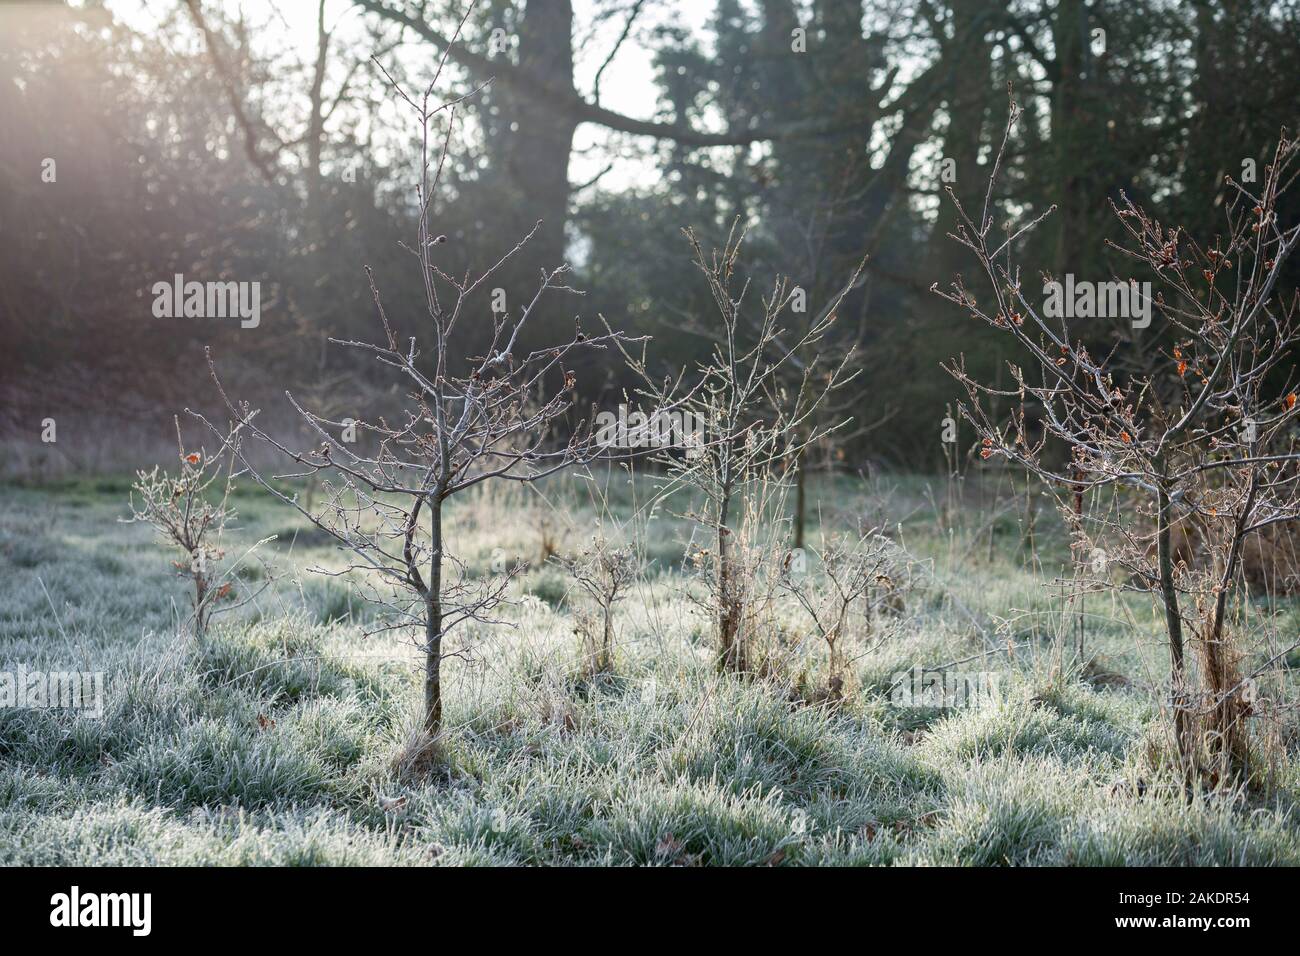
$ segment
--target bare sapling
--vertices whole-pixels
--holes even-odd
[[[201,641],[205,638],[211,618],[220,610],[230,610],[243,605],[247,600],[236,601],[233,573],[239,562],[227,562],[224,538],[228,526],[237,516],[229,501],[237,475],[233,467],[239,455],[239,428],[231,428],[221,439],[215,452],[202,447],[186,451],[178,419],[175,419],[179,467],[175,474],[156,466],[148,471],[139,471],[132,487],[129,522],[144,522],[154,527],[161,539],[183,553],[181,559],[173,562],[179,576],[190,581],[191,622],[194,634]]]
[[[710,541],[710,546],[697,545],[691,557],[706,586],[717,635],[719,668],[726,671],[750,672],[753,668],[751,645],[759,594],[764,592],[759,567],[784,553],[765,530],[786,525],[784,488],[778,473],[808,446],[824,438],[843,422],[815,425],[815,413],[830,393],[851,379],[847,355],[829,368],[819,361],[817,347],[836,320],[835,308],[825,309],[822,319],[788,335],[780,323],[796,294],[788,279],[776,278],[770,293],[756,305],[746,300],[750,282],[738,276],[738,260],[745,234],[735,225],[722,249],[707,256],[692,231],[685,231],[696,264],[705,277],[718,315],[712,327],[715,345],[709,361],[700,368],[698,381],[687,391],[679,392],[680,381],[657,382],[648,372],[643,359],[628,358],[645,383],[640,395],[663,409],[675,409],[703,424],[706,435],[682,448],[665,450],[657,456],[669,475],[664,494],[687,488],[695,499],[689,516]],[[765,593],[774,589],[778,568],[772,567]],[[798,355],[800,371],[792,379],[787,374]]]
[[[978,222],[957,204],[961,223],[952,237],[972,252],[989,287],[982,305],[960,280],[940,295],[1012,338],[1030,359],[1028,370],[1011,364],[1015,388],[996,390],[973,380],[958,360],[947,368],[969,393],[960,413],[976,427],[982,458],[1003,457],[1049,483],[1077,534],[1076,552],[1089,562],[1088,587],[1152,594],[1169,648],[1171,721],[1175,752],[1185,777],[1213,783],[1239,781],[1249,774],[1248,719],[1254,708],[1245,635],[1229,627],[1234,595],[1241,593],[1243,548],[1263,530],[1300,518],[1294,353],[1299,295],[1277,289],[1284,264],[1300,239],[1300,226],[1278,222],[1279,198],[1294,178],[1295,141],[1282,139],[1256,190],[1227,179],[1224,232],[1209,245],[1164,225],[1126,197],[1113,205],[1126,237],[1115,249],[1153,282],[1150,294],[1132,277],[1113,284],[1148,302],[1146,324],[1134,320],[1131,344],[1094,358],[1069,311],[1037,307],[1014,259],[1016,243],[1051,211],[1013,229],[1000,242],[993,231],[993,190],[998,166],[1019,114],[1015,102]],[[1080,496],[1102,489],[1112,492],[1116,505],[1089,516],[1076,504]],[[1147,358],[1146,369],[1125,368],[1115,356],[1127,349]],[[1011,402],[1010,420],[997,421],[987,408],[994,399]]]
[[[897,607],[901,593],[911,587],[911,563],[896,543],[875,529],[864,534],[827,536],[823,532],[820,546],[808,548],[808,555],[792,553],[784,561],[780,578],[781,590],[795,599],[817,638],[827,646],[826,685],[817,696],[833,705],[842,702],[849,691],[849,660],[845,650],[851,643],[860,655],[876,647],[885,632],[874,627],[877,613]]]
[[[588,664],[592,673],[608,673],[614,667],[615,609],[639,574],[637,556],[631,547],[617,545],[598,529],[584,549],[574,555],[557,559],[591,604],[593,613],[584,611],[579,617],[579,625],[586,639]]]
[[[815,313],[807,312],[806,290],[792,285],[791,302],[782,323],[791,327],[771,336],[764,327],[767,317],[761,310],[739,312],[740,337],[767,342],[770,358],[774,359],[778,394],[801,396],[804,376],[810,372],[810,364],[819,364],[823,370],[851,365],[861,358],[861,347],[867,331],[870,292],[864,271],[867,259],[863,258],[844,286]],[[799,427],[794,444],[795,453],[781,461],[781,479],[793,479],[793,547],[804,548],[808,522],[808,477],[816,456],[824,459],[822,470],[832,472],[834,462],[844,457],[843,446],[886,424],[897,410],[888,407],[872,423],[855,420],[847,427],[848,415],[862,397],[837,386]],[[715,340],[716,326],[709,316],[686,316],[681,324],[683,331],[709,342]],[[827,321],[835,317],[849,295],[858,292],[863,299],[855,308],[857,319],[834,335]],[[791,349],[787,344],[801,332],[821,328],[820,334],[802,337],[799,346]]]
[[[505,624],[498,612],[519,564],[487,577],[474,577],[450,551],[444,529],[444,510],[454,496],[487,482],[535,482],[597,457],[604,451],[592,441],[589,421],[570,422],[575,403],[576,376],[570,365],[576,353],[630,342],[618,331],[586,336],[576,324],[570,337],[549,347],[524,351],[521,344],[545,297],[577,293],[566,284],[567,265],[541,271],[537,287],[512,311],[491,311],[486,296],[489,281],[537,232],[540,222],[496,263],[460,276],[449,275],[436,261],[446,237],[431,224],[431,208],[441,177],[461,99],[432,106],[433,91],[446,62],[446,55],[424,91],[411,96],[392,80],[396,96],[415,116],[421,154],[416,174],[416,243],[408,248],[423,281],[424,308],[400,321],[388,315],[370,269],[366,270],[383,336],[377,343],[330,340],[370,355],[407,387],[409,405],[396,416],[349,422],[368,444],[340,442],[343,423],[309,411],[289,394],[287,398],[320,442],[314,449],[293,449],[258,426],[256,411],[227,397],[213,365],[213,377],[229,409],[253,437],[293,462],[294,471],[271,477],[244,460],[252,479],[330,536],[350,561],[334,574],[358,574],[379,613],[368,634],[387,629],[417,634],[423,657],[422,749],[437,739],[444,726],[443,660],[450,654],[447,635],[466,622]],[[491,323],[490,345],[481,357],[458,355],[455,344],[458,325]],[[309,509],[276,482],[320,478],[318,501]],[[422,340],[402,334],[402,326],[420,329]],[[441,123],[441,142],[434,148],[435,125]],[[554,437],[568,423],[569,439]]]

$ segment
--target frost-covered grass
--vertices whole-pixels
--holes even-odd
[[[242,543],[278,533],[268,553],[280,576],[253,606],[217,623],[204,647],[177,635],[186,608],[183,586],[146,527],[123,524],[127,481],[73,481],[51,488],[0,487],[0,669],[105,671],[105,711],[99,720],[67,711],[0,708],[0,862],[8,864],[946,864],[1167,865],[1300,863],[1300,766],[1289,726],[1271,744],[1274,786],[1247,794],[1187,794],[1158,770],[1159,716],[1151,686],[1165,674],[1157,624],[1145,602],[1091,597],[1084,662],[1062,648],[1070,621],[1046,585],[1058,570],[1045,559],[1027,566],[1015,515],[982,531],[984,504],[937,521],[924,478],[814,486],[823,524],[847,528],[868,512],[904,522],[893,533],[928,566],[925,587],[878,627],[879,645],[852,650],[852,698],[837,711],[807,704],[790,691],[821,679],[822,648],[784,633],[785,681],[743,681],[716,674],[707,621],[688,598],[680,562],[685,525],[665,509],[639,539],[652,564],[619,610],[615,672],[588,675],[572,617],[577,597],[558,568],[536,566],[519,580],[507,627],[466,629],[456,637],[448,668],[447,732],[433,770],[416,775],[398,760],[418,724],[418,652],[403,635],[361,636],[371,611],[343,579],[309,575],[308,565],[338,566],[341,559],[283,508],[251,492],[237,496]],[[453,511],[450,545],[474,573],[488,573],[495,553],[537,562],[545,505],[523,492],[473,500]],[[968,709],[901,708],[890,702],[894,673],[964,660],[963,668],[1000,674],[1001,699]],[[594,512],[570,502],[550,533],[569,548],[590,537]],[[1059,526],[1042,521],[1038,554],[1060,555]],[[546,488],[552,502],[575,494],[572,485]],[[251,569],[239,580],[246,591],[261,583]]]

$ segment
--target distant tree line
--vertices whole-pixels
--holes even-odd
[[[11,5],[0,10],[0,335],[0,381],[10,397],[76,380],[100,403],[157,407],[160,432],[202,371],[205,344],[236,358],[243,391],[305,385],[345,392],[373,379],[371,363],[325,344],[373,328],[374,306],[362,267],[369,264],[395,322],[418,326],[426,297],[407,261],[418,212],[405,175],[417,144],[392,114],[386,84],[448,58],[446,88],[464,94],[465,150],[446,158],[446,193],[431,219],[446,226],[435,260],[448,275],[463,274],[544,223],[468,306],[485,317],[457,328],[467,357],[490,344],[494,308],[520,309],[540,270],[568,261],[585,298],[542,309],[528,331],[539,343],[566,338],[578,312],[596,329],[598,313],[637,333],[650,333],[649,370],[682,368],[710,354],[708,290],[695,283],[682,227],[692,227],[704,247],[721,246],[737,218],[748,226],[748,270],[763,284],[780,271],[804,292],[809,328],[867,260],[820,347],[854,353],[859,374],[837,402],[862,425],[810,464],[881,462],[927,469],[942,461],[941,422],[958,389],[939,363],[962,354],[972,378],[1010,386],[1006,338],[962,316],[928,290],[964,267],[946,187],[969,209],[980,209],[1012,85],[1024,110],[1020,137],[1006,157],[996,202],[1028,216],[1057,207],[1021,253],[1025,261],[1097,281],[1143,277],[1105,244],[1119,235],[1109,204],[1124,195],[1205,238],[1223,229],[1224,176],[1262,175],[1280,128],[1300,126],[1300,2],[1142,0],[809,0],[716,0],[705,31],[687,31],[644,0],[603,0],[580,17],[569,0],[401,3],[397,0],[358,0],[343,18],[321,3],[314,47],[304,59],[264,50],[257,21],[211,0],[173,0],[156,30],[136,32],[109,3]],[[159,320],[149,314],[151,284],[178,274],[201,280],[261,281],[265,320],[253,331],[236,322]],[[652,116],[630,117],[608,106],[609,70],[579,80],[596,34],[652,49],[659,106]],[[1075,330],[1137,373],[1158,357],[1172,330],[1101,321]],[[644,179],[575,181],[584,125],[612,156],[638,160]],[[597,361],[575,371],[584,401],[610,404],[632,383],[623,369]],[[0,429],[38,428],[13,398]],[[1281,283],[1298,284],[1293,264]]]

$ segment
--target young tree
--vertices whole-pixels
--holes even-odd
[[[592,536],[590,545],[575,555],[558,560],[595,606],[598,619],[593,622],[589,619],[583,625],[590,651],[589,659],[593,672],[608,672],[613,666],[614,622],[615,607],[623,598],[628,587],[635,581],[638,571],[636,555],[633,549],[610,541],[601,530]]]
[[[161,538],[183,552],[182,559],[173,563],[179,575],[192,583],[191,606],[195,634],[201,642],[219,602],[233,600],[233,582],[228,580],[236,565],[226,564],[223,540],[227,524],[237,516],[229,501],[235,480],[234,463],[239,454],[239,428],[231,429],[220,441],[219,447],[212,454],[201,448],[186,452],[177,418],[176,427],[180,467],[175,476],[157,467],[137,473],[137,480],[132,484],[131,521],[152,524]],[[226,605],[228,610],[247,602]]]
[[[366,351],[408,386],[410,403],[393,422],[383,415],[372,421],[337,422],[304,409],[290,394],[288,400],[321,441],[315,450],[292,450],[257,424],[257,411],[229,399],[209,355],[211,371],[227,407],[251,436],[289,458],[299,468],[291,474],[269,477],[240,454],[253,479],[332,537],[354,559],[342,573],[366,571],[372,584],[367,596],[382,608],[378,630],[415,628],[421,635],[424,655],[423,730],[428,742],[439,736],[443,725],[442,663],[446,635],[463,622],[499,623],[494,614],[518,568],[486,579],[472,579],[449,551],[443,525],[444,508],[455,495],[488,481],[533,482],[600,455],[587,422],[579,420],[566,441],[552,438],[573,411],[576,376],[569,366],[575,352],[635,341],[613,331],[588,337],[576,326],[571,337],[548,348],[522,352],[516,347],[544,295],[576,291],[565,285],[566,265],[542,271],[536,291],[517,312],[490,312],[482,299],[494,274],[534,236],[536,226],[499,260],[476,275],[450,276],[436,263],[436,251],[446,238],[431,226],[430,210],[444,167],[460,99],[431,106],[432,92],[446,62],[446,53],[423,94],[409,95],[394,81],[395,94],[415,114],[421,147],[416,190],[418,209],[416,244],[410,251],[418,263],[425,294],[424,313],[405,320],[428,331],[431,354],[425,357],[414,335],[404,339],[386,311],[369,269],[365,269],[384,335],[379,343],[343,341],[337,344]],[[452,339],[459,323],[488,320],[492,324],[491,346],[482,357],[458,357]],[[314,477],[322,476],[321,502],[310,509],[273,483],[273,479]],[[373,448],[363,453],[338,437],[350,424]],[[435,157],[430,140],[436,120],[445,123]]]
[[[843,701],[846,692],[847,662],[844,651],[846,638],[870,638],[874,613],[896,601],[899,591],[910,584],[910,564],[895,543],[874,529],[859,536],[827,536],[823,533],[820,546],[811,550],[819,566],[815,571],[798,567],[787,557],[780,578],[782,590],[792,596],[805,614],[817,636],[827,645],[827,670],[826,699],[832,702]]]
[[[865,258],[857,264],[847,284],[832,294],[817,314],[806,312],[807,290],[793,285],[790,290],[790,303],[784,323],[790,326],[770,336],[764,327],[768,317],[762,313],[741,313],[740,336],[746,340],[766,342],[776,381],[772,390],[776,396],[792,398],[797,404],[789,412],[798,413],[797,403],[804,399],[804,381],[816,363],[824,369],[855,365],[862,360],[861,346],[865,330],[866,302],[862,304],[852,329],[837,336],[826,335],[847,298],[863,289]],[[872,423],[855,422],[851,429],[845,427],[851,409],[861,404],[861,396],[841,387],[851,376],[846,376],[829,391],[796,430],[793,454],[781,462],[782,478],[793,476],[793,547],[804,548],[808,519],[807,479],[812,457],[823,444],[829,461],[835,449],[864,436],[888,422],[895,410],[889,407]],[[681,328],[704,341],[713,341],[716,329],[708,317],[686,316]],[[797,338],[803,344],[791,350],[786,343]]]
[[[707,257],[691,230],[685,230],[696,264],[705,277],[718,314],[713,352],[696,383],[687,393],[678,395],[676,382],[658,383],[648,374],[643,360],[628,359],[646,384],[641,393],[663,410],[678,410],[705,424],[708,436],[685,454],[667,453],[660,456],[670,475],[667,491],[686,486],[702,498],[692,517],[711,534],[715,549],[694,556],[708,586],[715,615],[720,669],[743,672],[751,669],[748,623],[752,620],[749,587],[756,582],[759,565],[776,554],[758,529],[773,521],[784,521],[784,495],[776,493],[776,465],[792,459],[843,422],[817,427],[813,415],[829,393],[851,379],[846,356],[838,365],[822,366],[816,349],[835,319],[834,307],[826,309],[822,319],[789,336],[780,323],[795,294],[788,280],[778,278],[751,318],[746,297],[749,281],[737,282],[737,262],[745,234],[736,225],[721,250]],[[782,379],[800,355],[794,380]]]
[[[1242,676],[1242,641],[1226,627],[1229,598],[1240,577],[1244,542],[1266,527],[1299,519],[1300,455],[1292,427],[1297,416],[1292,361],[1300,296],[1275,294],[1283,264],[1300,240],[1300,226],[1278,223],[1278,199],[1293,179],[1297,142],[1282,139],[1255,195],[1229,178],[1225,233],[1209,246],[1164,225],[1124,196],[1114,208],[1128,241],[1117,248],[1156,282],[1150,305],[1173,337],[1159,372],[1124,374],[1113,356],[1094,359],[1065,314],[1053,317],[1031,303],[1013,254],[1017,241],[1053,210],[1024,224],[998,243],[993,237],[993,173],[978,222],[957,204],[962,224],[951,236],[972,252],[991,290],[982,306],[960,279],[940,295],[1011,337],[1031,359],[1034,375],[1012,364],[1015,388],[1001,392],[971,379],[960,360],[947,367],[969,393],[960,413],[977,428],[983,458],[1002,456],[1068,493],[1063,505],[1077,521],[1071,498],[1107,487],[1117,492],[1117,507],[1103,513],[1080,552],[1093,558],[1093,586],[1150,592],[1159,602],[1169,646],[1175,751],[1188,778],[1204,770],[1214,781],[1239,778],[1246,769],[1250,676]],[[1187,660],[1189,636],[1195,640],[1204,692],[1194,694]],[[990,398],[1011,399],[1010,421],[994,421],[986,406]],[[1200,553],[1178,556],[1177,539],[1191,526]],[[1013,101],[999,160],[1020,115]],[[1128,574],[1114,586],[1108,570],[1118,566]],[[1123,283],[1130,296],[1145,296],[1134,281]],[[1053,457],[1061,445],[1067,453],[1064,463]]]

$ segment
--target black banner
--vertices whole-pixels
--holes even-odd
[[[917,943],[970,934],[976,940],[995,929],[1001,938],[1051,931],[1076,939],[1197,934],[1230,944],[1239,933],[1287,927],[1290,872],[1267,870],[1042,869],[738,870],[434,870],[145,869],[0,869],[0,912],[17,936],[76,934],[79,943],[103,936],[128,945],[149,941],[293,943],[364,941],[425,925],[445,942],[444,932],[487,934],[496,942],[502,935],[607,931],[611,943],[648,919],[674,935],[701,924],[700,935],[771,942],[770,934],[802,936],[814,930],[916,934]]]

